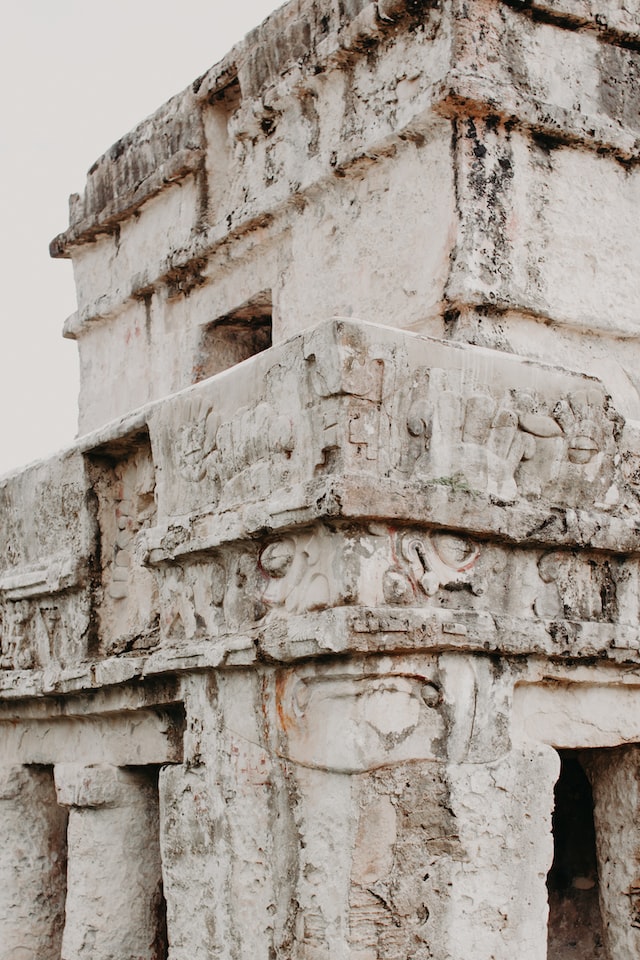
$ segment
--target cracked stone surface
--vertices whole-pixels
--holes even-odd
[[[51,243],[52,255],[73,260],[79,309],[64,325],[80,355],[79,437],[58,455],[0,479],[0,960],[398,960],[567,960],[579,943],[583,960],[636,960],[638,952],[637,800],[640,729],[640,341],[638,336],[640,167],[640,7],[637,0],[290,0],[201,77],[126,135],[91,167],[83,194],[71,197],[69,227]]]

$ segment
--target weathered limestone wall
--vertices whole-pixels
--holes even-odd
[[[82,372],[79,440],[57,457],[0,480],[0,801],[6,807],[0,903],[0,959],[223,960],[567,960],[578,943],[584,960],[637,960],[637,752],[640,741],[640,397],[637,378],[640,241],[638,235],[640,5],[633,0],[423,0],[291,0],[214,67],[98,159],[51,252],[73,259],[79,304],[65,331],[78,342]]]
[[[634,377],[638,259],[634,212],[638,204],[637,10],[630,4],[527,4],[481,0],[418,3],[288,4],[204,76],[106,154],[90,172],[84,197],[73,199],[70,229],[53,243],[53,253],[72,257],[77,280],[79,309],[66,328],[79,342],[82,367],[81,431],[87,431],[133,407],[189,385],[206,366],[207,328],[266,291],[272,305],[274,343],[331,315],[354,316],[574,366],[601,375],[632,418],[639,417]],[[99,385],[107,380],[119,383],[107,397]]]

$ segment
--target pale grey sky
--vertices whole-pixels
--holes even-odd
[[[61,339],[63,320],[76,309],[70,262],[49,260],[47,243],[67,226],[67,195],[82,191],[87,168],[119,137],[218,60],[253,27],[281,4],[272,0],[180,0],[107,0],[22,0],[5,8],[0,39],[0,88],[3,92],[3,119],[0,129],[0,210],[2,217],[0,268],[3,343],[0,352],[0,398],[1,410],[0,475],[69,444],[76,434],[77,350],[75,343]]]

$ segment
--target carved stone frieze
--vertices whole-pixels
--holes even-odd
[[[68,556],[59,556],[26,568],[18,568],[0,578],[0,669],[29,669],[54,663],[66,666],[81,662],[88,654],[90,627],[90,601],[87,564]]]
[[[545,648],[566,654],[569,649],[627,647],[630,651],[638,647],[637,621],[640,614],[640,568],[637,560],[581,551],[509,546],[447,530],[376,523],[355,525],[342,523],[319,524],[261,540],[216,547],[209,552],[183,553],[178,561],[165,557],[151,564],[158,584],[162,644],[171,647],[185,642],[212,641],[224,645],[238,631],[273,649],[292,624],[320,611],[353,610],[352,631],[369,637],[373,650],[376,635],[393,634],[413,636],[408,646],[445,647],[507,646],[509,651]],[[291,626],[293,637],[300,628]]]
[[[635,424],[623,424],[599,382],[557,369],[342,319],[325,324],[150,409],[135,427],[86,447],[86,462],[70,456],[58,464],[61,490],[72,489],[70,503],[94,504],[98,528],[85,505],[80,528],[43,539],[58,550],[37,558],[21,544],[18,507],[12,506],[8,553],[0,577],[2,609],[2,664],[5,669],[68,667],[86,660],[172,650],[213,640],[220,651],[240,635],[271,646],[289,618],[304,618],[317,611],[355,610],[351,643],[374,645],[381,634],[418,635],[402,623],[422,618],[425,645],[504,644],[509,620],[516,648],[530,623],[535,641],[559,650],[637,650],[638,577],[632,508],[639,495],[633,467],[640,446]],[[1,487],[6,502],[43,482],[39,471]],[[500,542],[516,522],[516,548]],[[25,530],[46,524],[46,516],[24,519]],[[83,553],[65,552],[83,536]],[[381,497],[373,520],[369,497]],[[326,496],[328,482],[338,483],[332,500]]]
[[[294,481],[298,449],[302,442],[298,422],[290,403],[297,391],[292,371],[275,363],[273,368],[257,371],[249,392],[255,395],[255,403],[248,405],[246,393],[242,405],[237,403],[236,387],[246,388],[248,382],[237,383],[231,391],[206,383],[203,387],[158,408],[151,417],[150,427],[158,463],[158,504],[160,512],[167,516],[183,515],[204,510],[213,511],[233,508],[248,501],[264,499],[281,487]]]
[[[448,344],[358,322],[340,320],[327,323],[212,380],[159,404],[148,417],[157,474],[158,517],[168,519],[248,513],[249,505],[281,498],[287,489],[295,501],[307,486],[324,478],[362,477],[394,484],[401,496],[406,485],[425,492],[443,489],[479,502],[534,511],[574,509],[600,517],[626,517],[639,498],[633,465],[640,454],[636,433],[626,429],[600,382],[567,371],[455,344]]]

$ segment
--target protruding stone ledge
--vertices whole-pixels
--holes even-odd
[[[586,28],[597,31],[608,41],[632,47],[640,43],[640,6],[636,0],[629,0],[623,3],[616,0],[562,0],[502,0],[507,4],[532,16],[572,28]]]
[[[192,91],[188,90],[171,99],[154,114],[112,146],[108,152],[98,159],[89,172],[83,197],[75,194],[70,198],[70,228],[51,242],[50,251],[52,257],[68,257],[71,246],[92,242],[98,234],[111,232],[119,222],[132,216],[143,204],[170,184],[198,171],[203,163],[204,142],[201,118]]]
[[[37,597],[49,596],[77,586],[86,579],[86,564],[72,556],[63,555],[25,568],[19,568],[16,572],[0,577],[0,595],[6,600],[15,601]]]
[[[513,697],[513,734],[516,739],[535,740],[560,748],[573,749],[609,748],[640,741],[640,685],[632,680],[627,684],[596,682],[591,683],[563,681],[558,679],[540,683],[525,683],[516,685]]]
[[[85,463],[77,452],[68,458],[72,491],[85,529],[96,537],[86,565],[87,581],[44,603],[40,596],[3,597],[2,667],[7,671],[41,669],[39,684],[53,691],[97,686],[87,665],[124,663],[109,670],[171,672],[190,667],[251,662],[257,648],[283,658],[300,656],[298,626],[285,630],[282,620],[316,610],[368,611],[362,622],[395,623],[395,627],[344,628],[334,635],[343,652],[427,647],[485,649],[579,657],[637,658],[637,567],[640,550],[637,428],[625,425],[600,382],[564,369],[474,347],[428,339],[359,321],[333,320],[260,354],[241,365],[149,407],[81,442]],[[6,482],[2,492],[13,508],[14,554],[28,558],[29,544],[15,537],[21,512],[16,496],[33,480],[29,472]],[[2,583],[30,589],[30,569],[7,567]],[[39,529],[46,521],[30,513],[24,529]],[[92,634],[89,625],[99,599],[101,620]],[[440,616],[453,621],[448,627],[428,626]],[[204,654],[196,644],[211,641]]]

